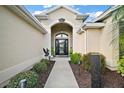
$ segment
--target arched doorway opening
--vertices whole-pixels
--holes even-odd
[[[51,27],[51,43],[52,51],[54,48],[55,55],[69,55],[70,49],[72,49],[73,45],[72,47],[73,40],[72,35],[73,37],[72,31],[73,29],[71,28],[73,27],[66,23],[58,23],[56,24],[55,25]]]

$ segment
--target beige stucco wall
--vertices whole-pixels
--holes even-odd
[[[25,69],[35,63],[42,58],[43,53],[42,53],[43,37],[42,33],[33,27],[21,18],[19,17],[11,11],[7,9],[3,6],[0,6],[0,83],[9,78],[20,71]]]
[[[91,28],[90,30],[90,28],[86,30],[86,34],[87,38],[86,43],[87,48],[86,49],[87,53],[90,52],[100,52],[100,42],[101,44],[100,40],[101,34],[101,29],[97,29]]]
[[[112,36],[113,36],[112,32],[113,28],[112,30],[113,27],[112,16],[109,17],[102,22],[105,22],[105,25],[103,29],[102,28],[101,39],[100,50],[106,57],[106,59],[107,63],[106,63],[109,68],[113,70],[116,70],[117,64],[117,62],[119,58],[119,43],[117,43],[118,41],[116,43],[116,48],[112,43]],[[115,29],[116,32],[118,32],[118,29]]]
[[[117,39],[116,43],[116,47],[112,42],[113,33],[112,32],[113,28],[112,30],[113,27],[112,18],[111,16],[109,17],[103,21],[105,24],[105,26],[104,27],[100,29],[101,28],[93,29],[95,28],[90,28],[86,29],[86,50],[87,54],[89,52],[98,52],[103,54],[106,58],[106,64],[108,68],[112,70],[116,70],[117,68],[117,62],[119,58],[119,44]],[[114,31],[118,33],[118,29],[114,29],[116,30]]]
[[[76,14],[73,13],[63,8],[61,8],[49,14],[48,15],[48,20],[42,20],[40,21],[42,25],[43,23],[44,27],[46,27],[47,30],[48,28],[48,32],[44,37],[44,39],[43,37],[45,43],[46,43],[44,47],[49,47],[47,48],[51,49],[51,27],[56,24],[59,23],[58,19],[63,18],[65,19],[65,23],[66,23],[72,26],[73,28],[72,34],[73,40],[73,51],[75,52],[79,52],[84,53],[85,51],[85,44],[84,46],[85,39],[85,35],[83,34],[78,34],[77,32],[81,26],[82,24],[82,20],[76,20]]]
[[[112,16],[109,17],[102,21],[106,24],[105,25],[104,27],[100,29],[98,28],[96,29],[92,28],[86,29],[86,38],[87,36],[86,41],[86,49],[87,53],[90,52],[99,52],[103,54],[106,58],[106,64],[108,68],[112,70],[116,70],[117,68],[117,62],[119,58],[119,44],[117,39],[116,43],[116,47],[112,42],[113,32],[112,34],[113,29],[112,29],[113,27]],[[118,29],[113,30],[118,33]]]
[[[82,34],[74,33],[73,36],[73,46],[74,52],[79,52],[77,53],[85,54],[86,52],[86,35],[85,34],[87,33],[80,33]]]

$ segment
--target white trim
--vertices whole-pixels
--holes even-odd
[[[81,28],[76,32],[79,33],[79,34],[84,32],[86,29],[91,28],[101,28],[105,26],[105,23],[99,22],[100,23],[96,22],[98,23],[87,23],[83,24]],[[82,31],[82,29],[83,29],[83,30]]]
[[[105,26],[105,23],[87,23],[81,28],[85,29],[92,28],[101,28]]]
[[[37,56],[39,57],[36,57],[32,59],[27,60],[23,62],[21,62],[21,63],[6,69],[2,71],[0,71],[0,84],[6,81],[17,74],[18,73],[23,71],[28,68],[33,66],[35,63],[39,62],[39,59],[40,61],[42,57],[41,56]]]
[[[11,10],[15,13],[21,17],[25,20],[27,20],[25,21],[32,25],[44,34],[48,32],[47,31],[35,17],[31,15],[31,13],[27,11],[27,9],[23,6],[17,6],[13,5],[13,7],[11,4],[10,6],[6,6],[7,8]]]
[[[80,29],[76,32],[79,34],[81,34],[85,32],[85,30],[81,28],[82,29]]]
[[[76,20],[81,20],[85,21],[89,16],[88,14],[80,14],[79,16],[79,13],[76,17]]]
[[[35,15],[35,17],[39,20],[48,20],[48,15]]]

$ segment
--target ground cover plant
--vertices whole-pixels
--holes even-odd
[[[27,84],[26,87],[29,88],[33,88],[37,86],[38,80],[38,76],[36,72],[32,71],[25,71],[27,72],[22,72],[13,77],[9,82],[10,83],[6,86],[9,88],[19,88],[20,86],[20,82],[22,79],[26,79],[27,80]]]
[[[33,68],[27,71],[23,72],[20,73],[16,75],[12,78],[10,80],[6,87],[9,88],[20,88],[20,81],[24,79],[28,80],[27,81],[26,86],[26,88],[40,88],[38,87],[43,88],[51,71],[53,66],[55,62],[56,61],[50,61],[47,59],[41,59],[41,61],[35,64],[34,64]]]

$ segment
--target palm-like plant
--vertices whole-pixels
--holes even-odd
[[[113,19],[112,20],[113,24],[112,35],[112,45],[114,46],[114,50],[117,50],[115,49],[119,50],[119,57],[123,56],[124,54],[124,5],[122,5],[118,6],[118,8],[114,11],[112,13]],[[119,42],[119,47],[118,45]]]
[[[114,11],[113,12],[113,21],[119,21],[117,22],[123,21],[124,17],[124,5],[121,5],[117,7],[119,8]]]

